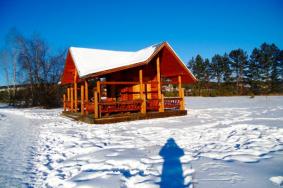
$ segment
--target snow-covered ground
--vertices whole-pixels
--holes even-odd
[[[104,125],[90,125],[74,121],[60,116],[61,109],[46,110],[34,108],[26,109],[12,109],[4,106],[0,107],[0,185],[4,187],[167,187],[173,183],[177,187],[235,187],[277,187],[282,184],[283,164],[283,97],[256,97],[252,100],[248,97],[224,97],[208,98],[197,97],[185,99],[188,110],[188,115],[183,117],[175,117],[160,119],[138,121]]]

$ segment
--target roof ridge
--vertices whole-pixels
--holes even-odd
[[[146,47],[135,51],[128,51],[116,50],[112,50],[97,48],[90,48],[82,47],[70,46],[69,49],[77,49],[92,50],[103,51],[118,52],[128,52],[133,53],[137,52],[153,47],[157,47],[163,44],[164,43],[166,42],[160,42],[162,43],[157,43]]]

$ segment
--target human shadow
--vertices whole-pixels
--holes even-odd
[[[166,143],[161,149],[159,153],[159,155],[163,157],[164,161],[162,169],[160,188],[183,188],[185,187],[183,173],[182,165],[180,159],[180,157],[184,156],[184,150],[182,149],[178,146],[173,138],[169,138]]]

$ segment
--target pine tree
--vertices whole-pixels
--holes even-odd
[[[212,59],[210,66],[211,74],[211,78],[216,80],[217,82],[218,91],[220,91],[220,86],[223,76],[223,59],[221,55],[216,54],[216,55],[213,56]]]
[[[246,82],[250,85],[250,89],[253,94],[260,94],[260,74],[260,66],[259,64],[260,52],[258,48],[255,48],[250,56],[247,67],[247,68],[245,72],[244,71],[245,77]]]
[[[195,75],[198,80],[197,84],[196,85],[198,91],[198,95],[201,95],[201,91],[204,87],[208,87],[209,77],[209,71],[208,67],[209,65],[209,60],[207,59],[204,61],[202,57],[199,55],[197,55],[195,59],[193,58],[189,61],[188,66],[192,71],[194,75]]]
[[[236,81],[237,94],[243,94],[244,76],[244,69],[246,68],[247,62],[247,53],[245,52],[241,49],[235,49],[237,50],[232,50],[229,54],[229,58],[230,56],[232,70],[235,76],[234,80]]]
[[[223,81],[229,84],[230,83],[232,82],[232,77],[231,62],[229,59],[229,57],[227,53],[226,53],[222,56],[223,68]]]
[[[270,44],[264,43],[260,46],[259,53],[259,67],[260,77],[261,87],[262,93],[267,94],[272,92],[276,92],[279,82],[280,69],[279,67],[280,61],[278,61],[279,55],[280,55],[280,51],[274,44]]]

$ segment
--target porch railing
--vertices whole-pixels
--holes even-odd
[[[164,108],[167,109],[179,109],[181,104],[181,101],[184,100],[180,97],[165,97],[164,100]]]
[[[136,100],[125,101],[113,102],[100,102],[98,103],[100,110],[101,113],[107,113],[124,112],[128,112],[139,111],[141,110],[142,100],[138,100],[140,99]]]
[[[158,110],[159,108],[159,101],[161,100],[157,99],[148,99],[146,102],[146,110],[150,110],[148,111],[153,110]]]

